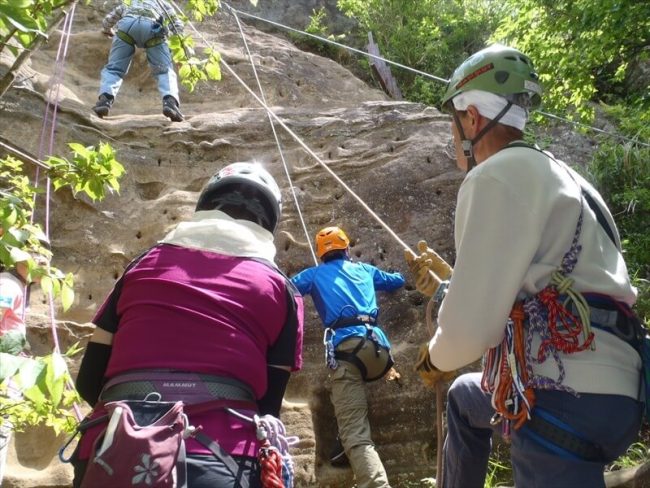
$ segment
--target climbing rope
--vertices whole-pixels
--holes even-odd
[[[505,439],[511,437],[511,428],[519,429],[529,418],[535,401],[534,389],[562,391],[577,395],[573,389],[564,385],[565,371],[560,353],[571,354],[593,347],[594,334],[591,329],[589,307],[583,295],[572,288],[573,281],[569,276],[577,264],[581,246],[579,242],[583,222],[585,199],[581,192],[581,207],[570,249],[564,254],[560,267],[553,272],[549,284],[535,295],[514,305],[505,329],[505,336],[501,344],[487,352],[484,358],[483,373],[481,384],[483,390],[492,394],[492,405],[496,412],[492,420],[493,425],[502,421],[502,432]],[[532,365],[543,363],[550,356],[554,357],[559,373],[558,379],[533,374]],[[540,336],[541,343],[536,354],[532,354],[532,342],[534,336]],[[571,301],[578,312],[577,318],[567,308]],[[570,176],[577,183],[569,171]]]
[[[292,488],[295,470],[292,458],[289,452],[290,447],[296,444],[300,440],[295,436],[287,436],[285,427],[281,420],[270,415],[249,417],[231,408],[225,408],[229,413],[254,425],[256,429],[256,435],[260,443],[260,449],[258,453],[258,459],[262,468],[261,477],[263,488]]]
[[[435,384],[436,408],[436,486],[443,487],[443,478],[444,474],[443,463],[443,458],[444,440],[445,436],[443,414],[444,407],[443,398],[444,398],[443,383],[440,381]],[[426,312],[425,312],[427,328],[429,333],[429,337],[434,337],[437,326],[434,315],[440,304],[435,295],[430,298],[427,304]]]
[[[525,333],[524,329],[525,315],[523,305],[518,302],[512,309],[505,331],[505,336],[501,344],[495,348],[490,349],[484,358],[484,372],[481,383],[483,390],[492,394],[492,406],[497,413],[492,420],[493,425],[504,419],[502,426],[504,438],[510,438],[512,422],[517,430],[530,416],[530,412],[534,405],[535,397],[533,389],[529,385],[529,380],[525,352]]]
[[[37,189],[40,175],[40,168],[49,166],[41,162],[46,152],[46,138],[49,126],[49,139],[47,145],[47,153],[51,155],[54,151],[55,133],[60,92],[65,70],[65,61],[67,56],[73,21],[77,3],[76,1],[71,4],[70,9],[65,15],[52,76],[50,80],[50,85],[46,94],[47,99],[40,136],[38,154],[36,160],[40,164],[36,164],[36,168],[33,186]],[[53,341],[53,351],[57,354],[61,353],[56,323],[54,300],[53,294],[50,290],[47,294],[50,325]],[[51,181],[48,174],[46,178],[44,229],[45,238],[50,241],[50,220]],[[83,417],[79,406],[74,402],[73,408],[76,418],[80,421]],[[35,195],[30,223],[34,224],[34,212],[36,208],[36,195]],[[74,390],[74,386],[69,380],[65,386],[70,390]],[[23,320],[25,320],[25,308],[23,308]],[[48,260],[47,267],[49,273],[50,264]],[[30,157],[27,161],[32,161],[35,159]],[[26,297],[22,302],[26,304]]]
[[[314,263],[318,266],[318,260],[315,253],[298,200],[282,148],[272,117],[267,113],[274,137],[287,179],[288,179],[293,198],[298,214]],[[249,49],[247,41],[239,18],[235,11],[226,3],[227,8],[230,9],[237,23],[248,57],[250,61],[259,91],[261,99],[266,103],[266,99],[264,93],[257,71],[254,60]]]
[[[357,49],[327,38],[291,27],[247,12],[236,9],[223,2],[230,9],[240,15],[244,16],[272,25],[281,29],[315,39],[327,44],[333,45],[351,52],[353,52],[369,58],[382,61],[386,63],[436,81],[447,84],[449,80],[408,66],[374,54]],[[614,138],[622,140],[646,147],[650,147],[650,143],[643,142],[629,137],[618,134],[614,134],[590,125],[576,122],[564,117],[549,113],[539,110],[534,111],[545,117],[552,118],[577,127],[581,127]]]
[[[270,24],[285,30],[297,33],[341,48],[353,52],[384,62],[434,80],[444,83],[448,83],[448,79],[442,78],[428,73],[376,55],[351,47],[330,39],[300,30],[288,26],[271,20],[260,17],[250,13],[235,9],[225,2],[223,2],[230,10],[244,16]]]
[[[43,159],[45,152],[45,142],[48,125],[50,129],[47,153],[51,155],[54,151],[54,138],[57,120],[58,102],[64,71],[72,25],[76,6],[76,1],[71,6],[70,11],[66,12],[60,40],[58,46],[53,75],[50,80],[50,85],[46,96],[47,100],[40,137],[38,156],[39,160]],[[53,294],[49,291],[48,298],[50,320],[55,352],[60,354],[60,347],[55,322],[55,316]],[[48,175],[46,181],[44,229],[45,236],[49,241],[49,225],[51,190],[51,182]],[[34,187],[38,188],[38,182],[40,174],[40,166],[37,166],[34,181]],[[34,220],[34,212],[32,212],[31,224]],[[36,195],[34,201],[34,211],[36,206]],[[50,107],[52,112],[50,117]],[[48,262],[48,271],[50,265]]]
[[[384,228],[402,248],[409,249],[409,247],[377,214],[336,174],[328,166],[293,130],[288,127],[286,123],[273,112],[264,100],[259,97],[222,57],[220,63],[260,105],[267,112],[268,116],[274,120],[315,160],[360,204],[364,210]],[[191,21],[187,23],[197,35],[209,48],[214,49],[212,43],[207,40],[204,35],[197,30]],[[173,0],[170,1],[177,9],[178,7]]]

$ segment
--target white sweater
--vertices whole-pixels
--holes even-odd
[[[505,324],[515,300],[530,297],[545,287],[571,244],[580,210],[580,184],[589,192],[600,206],[612,229],[616,229],[610,213],[601,197],[589,183],[563,163],[558,163],[539,151],[518,147],[501,150],[467,173],[458,194],[455,227],[456,263],[447,295],[439,311],[438,328],[430,343],[430,354],[433,363],[442,370],[454,370],[478,360],[486,350],[499,344],[503,340]],[[563,384],[579,392],[619,394],[638,398],[640,358],[633,348],[608,332],[595,329],[595,349],[561,356],[567,374]],[[583,292],[599,292],[631,305],[636,300],[636,289],[631,285],[624,260],[585,201],[578,263],[570,276],[575,280],[574,289]],[[534,366],[533,373],[558,379],[558,370],[554,360],[550,357],[542,365]],[[535,355],[538,341],[533,343]]]

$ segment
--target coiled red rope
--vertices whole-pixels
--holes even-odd
[[[258,453],[258,460],[261,467],[261,474],[260,476],[263,488],[285,488],[282,477],[282,459],[280,453],[276,448],[272,447],[268,439],[264,439]]]

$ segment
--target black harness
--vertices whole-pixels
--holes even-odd
[[[370,315],[361,314],[349,317],[341,317],[327,328],[333,331],[346,327],[358,325],[364,325],[366,329],[366,334],[362,336],[353,337],[359,339],[358,344],[350,351],[346,351],[342,350],[337,347],[334,352],[334,359],[349,362],[358,368],[365,382],[369,382],[377,380],[383,377],[390,369],[394,365],[394,361],[390,349],[380,344],[373,334],[373,328],[377,325],[376,317]],[[388,357],[386,364],[381,373],[372,377],[368,377],[368,369],[366,365],[359,356],[359,353],[369,340],[374,347],[374,355],[376,359],[380,358],[381,352],[385,351]]]
[[[532,410],[530,418],[520,430],[540,444],[563,457],[602,463],[610,461],[605,455],[601,446],[587,439],[553,415],[538,406]],[[583,294],[590,308],[590,323],[592,327],[611,333],[634,348],[642,357],[641,348],[646,332],[639,319],[630,307],[615,300],[608,296],[594,293]],[[595,199],[585,188],[581,186],[581,193],[590,208],[594,213],[599,224],[616,248],[621,251],[620,247],[616,240],[614,231],[607,220],[603,211]],[[534,150],[543,154],[559,164],[553,156],[534,146],[521,142],[514,142],[506,147],[522,147]],[[577,316],[578,312],[573,301],[569,301],[567,310]],[[559,296],[560,301],[565,297]]]

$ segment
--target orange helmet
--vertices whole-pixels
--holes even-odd
[[[328,252],[334,250],[344,250],[348,248],[350,243],[349,239],[343,230],[338,227],[334,226],[324,228],[317,233],[316,238],[317,255],[319,259]]]

